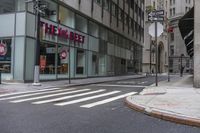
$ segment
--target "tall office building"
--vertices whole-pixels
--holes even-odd
[[[83,78],[101,76],[110,76],[141,72],[142,70],[142,51],[144,36],[144,0],[40,0],[42,5],[46,5],[46,7],[41,15],[40,30],[40,50],[39,55],[40,80],[52,80],[72,78]],[[2,72],[2,78],[5,80],[12,80],[24,82],[33,80],[34,68],[36,53],[36,43],[35,45],[36,35],[35,30],[36,25],[34,8],[34,4],[30,0],[27,4],[24,0],[1,0],[0,5],[0,68]]]
[[[166,0],[167,5],[168,19],[170,27],[174,28],[172,33],[170,33],[170,41],[169,39],[170,47],[170,72],[175,73],[179,73],[182,66],[183,68],[184,66],[184,72],[189,72],[192,67],[192,59],[187,55],[185,44],[179,30],[178,23],[182,16],[190,10],[193,6],[193,0],[170,0],[168,1]],[[187,20],[185,21],[190,21],[188,20]],[[182,58],[181,56],[182,54]]]

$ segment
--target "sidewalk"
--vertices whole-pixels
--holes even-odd
[[[2,84],[0,84],[0,94],[5,93],[15,92],[20,91],[27,91],[39,89],[44,89],[58,87],[64,87],[62,86],[68,87],[84,85],[100,83],[108,82],[113,81],[115,81],[129,79],[145,77],[144,75],[129,75],[125,76],[121,76],[105,77],[103,77],[88,78],[82,79],[72,79],[70,85],[68,80],[50,81],[41,82],[41,86],[33,86],[32,83],[14,83],[2,82]]]
[[[158,118],[175,122],[177,123],[189,125],[196,126],[200,127],[200,89],[193,88],[193,77],[191,76],[185,76],[182,78],[178,78],[170,82],[164,81],[159,83],[157,88],[153,85],[144,89],[139,95],[135,95],[127,97],[126,100],[126,104],[133,109]]]

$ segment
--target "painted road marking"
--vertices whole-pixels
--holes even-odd
[[[122,91],[113,91],[111,92],[102,94],[89,97],[83,98],[76,100],[65,102],[60,103],[56,104],[53,104],[59,106],[63,106],[67,105],[81,102],[86,101],[97,98],[107,96],[121,92]]]
[[[82,96],[93,94],[105,91],[105,89],[100,89],[102,90],[93,91],[85,93],[84,93],[73,95],[63,97],[57,98],[46,100],[33,102],[32,104],[41,104],[53,102],[57,101],[64,100],[71,98]]]
[[[31,91],[17,92],[5,94],[0,95],[0,97],[11,96],[13,95],[24,94],[38,92],[44,92],[45,91],[58,90],[62,88],[52,88],[50,89],[35,90]]]
[[[20,98],[25,97],[38,95],[51,93],[60,92],[72,90],[77,89],[75,88],[70,88],[72,89],[68,89],[56,90],[50,91],[40,92],[28,94],[15,96],[3,98],[0,98],[0,100],[7,100]]]
[[[143,88],[148,86],[144,86],[130,85],[121,85],[107,84],[99,84],[96,86],[104,86],[117,87],[130,87],[131,88],[136,87],[140,87]]]
[[[18,103],[28,101],[41,99],[46,98],[57,96],[71,94],[79,92],[89,91],[91,89],[81,89],[83,90],[69,91],[67,92],[54,94],[42,96],[29,98],[17,100],[11,101],[10,102],[14,103]]]
[[[85,108],[89,108],[99,105],[105,104],[119,99],[126,97],[130,95],[133,95],[137,93],[138,92],[132,92],[128,93],[114,97],[109,98],[104,100],[92,103],[80,106],[81,107]]]

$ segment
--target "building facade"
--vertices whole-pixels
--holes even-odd
[[[167,10],[165,4],[166,4],[164,0],[146,0],[145,3],[146,12],[145,13],[145,37],[144,41],[143,58],[143,72],[151,73],[155,73],[156,67],[156,47],[154,42],[155,38],[151,37],[149,34],[149,26],[153,23],[149,21],[148,20],[148,13],[149,13],[154,10],[163,10],[165,11],[165,15],[167,14],[166,12]],[[168,71],[168,44],[166,28],[166,21],[160,24],[162,24],[164,28],[164,32],[159,36],[157,41],[158,53],[158,72],[160,73],[164,73]]]
[[[193,67],[193,59],[188,56],[185,45],[184,46],[184,41],[181,35],[178,25],[179,21],[184,14],[186,13],[194,6],[193,1],[194,0],[171,0],[167,2],[167,15],[170,27],[173,27],[173,32],[169,34],[170,54],[170,63],[169,61],[170,71],[172,73],[179,73],[181,68],[183,67],[184,68],[184,72],[190,72],[190,71]]]
[[[54,80],[72,78],[82,78],[102,76],[111,76],[132,73],[137,73],[142,71],[142,51],[144,36],[144,0],[61,0],[41,0],[41,4],[46,5],[45,11],[41,14],[40,29],[40,80]],[[34,67],[36,55],[36,45],[35,41],[36,31],[35,10],[34,12],[33,2],[25,2],[25,0],[1,0],[0,7],[0,67],[3,80],[11,80],[23,82],[29,81],[33,81]]]

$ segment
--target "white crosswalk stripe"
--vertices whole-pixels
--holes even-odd
[[[8,102],[15,103],[15,104],[29,101],[31,104],[38,105],[49,103],[50,103],[56,106],[65,106],[73,104],[77,104],[80,103],[79,107],[86,108],[90,108],[109,103],[123,98],[127,96],[136,94],[138,92],[131,92],[116,90],[110,91],[106,89],[102,88],[103,89],[97,89],[93,90],[93,89],[89,87],[90,88],[53,88],[41,90],[28,91],[24,92],[19,92],[8,94],[4,94],[0,95],[0,101],[4,101],[8,100]],[[105,84],[101,84],[103,85],[96,85],[99,86],[108,86]],[[112,85],[111,85],[111,86],[115,87]]]
[[[107,87],[105,86],[110,87],[121,87],[134,88],[134,87],[138,88],[142,87],[140,88],[146,87],[148,86],[135,85],[123,85],[109,84],[99,84],[96,86],[102,86]]]
[[[66,102],[62,102],[54,105],[61,106],[72,104],[81,102],[86,101],[97,98],[107,96],[118,93],[121,91],[113,91],[111,92],[102,94],[93,96],[80,99]]]
[[[56,90],[50,91],[40,92],[28,94],[15,96],[3,98],[0,98],[0,100],[7,100],[20,98],[25,97],[38,95],[51,93],[60,92],[72,90],[77,89],[75,88],[72,88],[68,89]]]
[[[5,94],[0,95],[0,97],[12,96],[13,95],[24,94],[38,92],[44,92],[45,91],[58,90],[62,88],[50,88],[52,89],[48,89],[36,90],[30,91],[20,92],[16,92]]]
[[[28,101],[41,99],[45,98],[49,98],[50,97],[64,95],[71,94],[79,92],[89,91],[91,89],[81,89],[83,90],[69,91],[67,92],[54,94],[42,96],[29,98],[17,100],[11,101],[13,103],[18,103]]]
[[[114,101],[122,98],[127,97],[127,96],[136,94],[138,92],[131,92],[129,93],[128,93],[114,97],[109,98],[104,100],[92,103],[80,106],[80,107],[89,108],[99,105],[100,105]]]
[[[93,91],[85,93],[78,94],[74,95],[67,96],[58,98],[46,100],[34,102],[31,104],[41,104],[53,102],[57,101],[64,100],[71,98],[83,96],[97,93],[105,91],[105,89],[100,89],[102,90]]]

